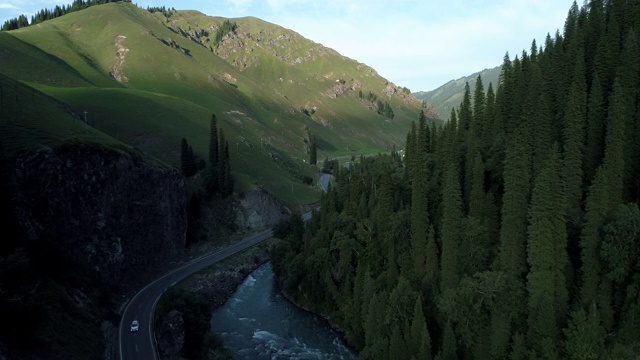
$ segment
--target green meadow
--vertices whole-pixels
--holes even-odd
[[[366,65],[345,57],[290,30],[253,18],[224,19],[190,11],[176,11],[168,18],[158,12],[152,13],[127,3],[110,3],[92,7],[32,26],[0,34],[0,69],[3,91],[2,116],[2,141],[11,152],[54,145],[71,140],[104,142],[138,149],[159,163],[179,168],[180,141],[185,137],[198,157],[207,158],[210,115],[215,114],[230,146],[232,173],[236,180],[236,189],[242,192],[261,186],[291,205],[314,202],[318,196],[318,188],[301,182],[305,176],[314,177],[318,169],[309,164],[309,135],[316,137],[319,159],[389,151],[394,146],[402,149],[411,121],[417,119],[422,104],[406,90],[391,84]],[[393,108],[395,117],[391,120],[377,113],[375,103],[362,97],[370,92]],[[236,31],[226,34],[219,43],[215,43],[216,32],[226,19],[236,24]],[[10,99],[17,88],[18,102]]]

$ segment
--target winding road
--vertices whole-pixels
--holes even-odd
[[[323,192],[327,192],[328,190],[329,184],[332,176],[330,174],[324,173],[320,173],[319,176],[319,184]]]
[[[267,230],[252,236],[221,250],[197,259],[162,276],[146,286],[133,297],[124,310],[120,323],[119,332],[119,351],[121,360],[128,360],[132,359],[149,360],[158,358],[153,329],[153,318],[156,305],[164,291],[176,283],[189,276],[213,264],[263,241],[273,236],[272,230]],[[139,321],[139,332],[130,333],[130,325],[134,319]],[[330,176],[321,176],[321,188],[326,192]],[[301,216],[305,222],[312,217],[312,212],[307,212]]]

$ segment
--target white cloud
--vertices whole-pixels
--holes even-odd
[[[228,0],[229,6],[229,11],[239,13],[243,13],[247,11],[252,5],[253,4],[253,0]]]

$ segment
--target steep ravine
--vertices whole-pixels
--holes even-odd
[[[112,344],[117,341],[118,309],[124,298],[120,296],[134,291],[164,270],[184,258],[187,222],[185,181],[179,172],[151,161],[131,148],[107,146],[96,143],[69,143],[61,146],[16,154],[10,161],[6,178],[10,182],[11,195],[1,200],[11,202],[10,211],[16,212],[17,233],[11,234],[15,239],[11,248],[3,247],[5,256],[0,256],[0,337],[0,359],[53,359],[118,358]]]
[[[53,149],[42,150],[20,157],[15,161],[14,172],[20,221],[29,238],[33,240],[45,237],[53,238],[78,261],[100,272],[104,277],[129,289],[136,288],[154,275],[156,268],[166,268],[168,263],[183,254],[187,224],[185,184],[180,172],[151,164],[132,151],[118,150],[95,144],[72,144]]]

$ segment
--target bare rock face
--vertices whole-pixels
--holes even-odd
[[[176,310],[172,310],[159,320],[156,330],[159,351],[168,356],[179,355],[183,349],[185,338],[185,333],[184,320],[180,311]]]
[[[96,144],[74,144],[39,151],[16,158],[13,174],[17,190],[17,205],[22,225],[32,240],[48,238],[57,242],[77,260],[95,269],[111,280],[129,287],[139,285],[158,268],[162,267],[182,253],[184,248],[187,222],[186,209],[186,197],[184,181],[179,172],[152,165],[130,150],[117,150]]]
[[[287,209],[280,204],[277,199],[267,192],[260,188],[245,195],[238,207],[236,218],[236,223],[239,228],[245,230],[256,230],[270,227],[288,215]]]

